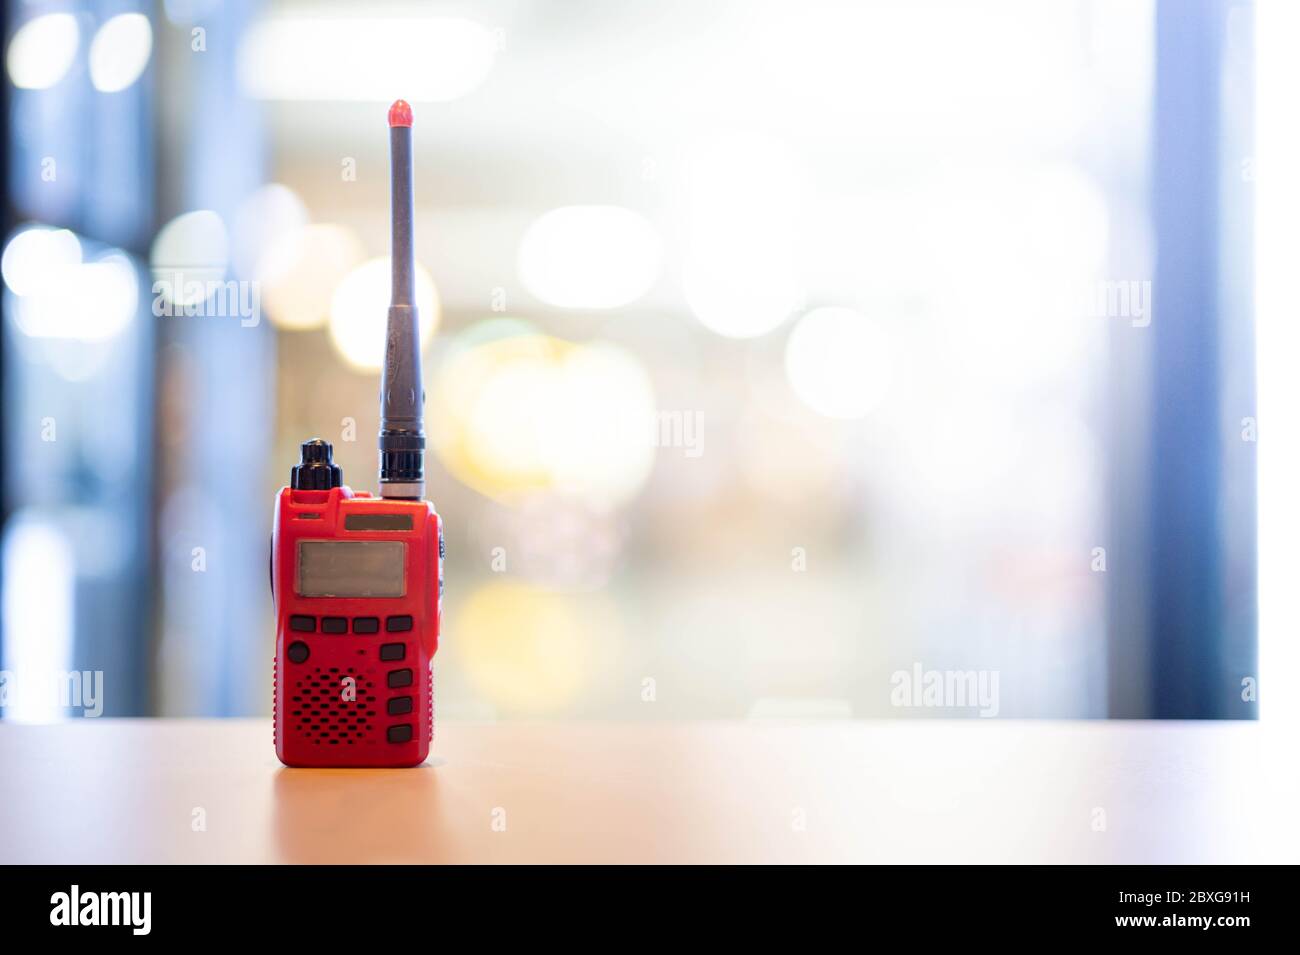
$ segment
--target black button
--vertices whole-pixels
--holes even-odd
[[[402,696],[390,699],[387,704],[387,713],[390,715],[400,715],[412,712],[413,708],[413,698],[409,696]]]
[[[405,656],[405,645],[400,643],[383,644],[380,648],[379,655],[380,661],[394,661],[403,660]]]
[[[402,616],[391,616],[386,619],[386,630],[389,632],[401,632],[410,631],[413,626],[413,618],[407,614]]]
[[[295,641],[289,645],[287,652],[287,656],[290,661],[297,664],[305,662],[309,656],[309,647],[305,642],[299,641]]]
[[[413,682],[413,671],[409,668],[390,671],[388,675],[388,687],[395,688],[410,686]]]
[[[316,628],[316,622],[315,617],[304,615],[292,615],[289,621],[290,629],[299,632],[315,632]]]
[[[390,743],[402,743],[409,742],[413,736],[413,727],[409,724],[398,724],[388,728],[387,733],[387,738]]]
[[[379,619],[376,617],[360,617],[353,620],[353,632],[359,634],[371,634],[379,632]]]
[[[346,617],[323,617],[321,623],[321,630],[325,633],[335,634],[346,633],[348,628],[348,622]]]

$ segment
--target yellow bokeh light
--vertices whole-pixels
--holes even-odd
[[[257,265],[257,276],[263,284],[262,302],[273,323],[279,328],[293,330],[317,329],[327,321],[333,293],[340,282],[364,257],[361,241],[351,229],[335,224],[312,224],[285,232],[273,238]]]
[[[509,503],[530,491],[556,491],[577,497],[596,509],[609,509],[629,501],[647,481],[653,462],[654,393],[648,375],[635,357],[615,345],[573,343],[500,322],[484,323],[507,333],[494,338],[475,328],[456,342],[432,379],[430,431],[434,450],[454,477],[481,493]]]
[[[472,592],[455,618],[456,651],[464,670],[478,692],[496,706],[536,714],[558,711],[572,702],[590,681],[603,630],[610,625],[608,620],[597,621],[574,597],[515,582],[491,582]]]
[[[391,298],[391,268],[388,256],[370,260],[354,269],[340,282],[331,299],[329,315],[329,333],[334,347],[350,366],[361,371],[378,372],[382,366],[385,352],[387,312]],[[432,278],[423,267],[415,263],[415,296],[420,325],[420,343],[422,348],[428,344],[439,321],[440,304]]]

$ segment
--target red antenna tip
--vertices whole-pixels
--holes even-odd
[[[388,113],[388,126],[393,127],[411,127],[413,123],[413,116],[411,107],[406,101],[398,99],[391,106]]]

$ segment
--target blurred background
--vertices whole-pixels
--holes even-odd
[[[914,669],[996,671],[1002,717],[1256,717],[1256,644],[1255,5],[1224,0],[1002,2],[261,2],[5,2],[1,666],[6,672],[103,671],[105,715],[268,715],[274,625],[266,574],[272,502],[306,438],[329,439],[351,487],[375,491],[378,370],[387,302],[387,104],[402,96],[415,106],[417,236],[428,392],[429,494],[447,523],[447,584],[436,696],[442,719],[973,716],[975,711],[894,707],[890,675]],[[42,722],[74,713],[50,699],[6,705],[4,718]]]

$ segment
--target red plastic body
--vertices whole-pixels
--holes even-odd
[[[343,486],[326,491],[281,489],[276,504],[272,544],[271,575],[276,611],[276,650],[274,666],[274,737],[277,756],[285,765],[305,767],[406,767],[425,761],[433,738],[433,683],[431,665],[440,634],[442,561],[441,520],[430,502],[373,498]],[[405,593],[399,597],[337,597],[301,596],[298,592],[298,557],[300,541],[401,540],[405,545]],[[348,530],[344,523],[348,514],[410,515],[410,530]],[[380,647],[401,643],[404,649],[401,660],[381,660]],[[411,617],[410,630],[388,632],[388,618]],[[411,670],[409,686],[389,686],[395,670]],[[316,624],[313,631],[292,628],[290,620],[310,616]],[[307,645],[309,657],[297,663],[288,649],[297,643]],[[324,632],[322,623],[328,616],[337,630],[339,617],[347,620],[346,632]],[[402,697],[394,707],[410,706],[409,712],[390,715],[389,701]],[[355,632],[368,626],[367,618],[378,620],[378,633]],[[411,727],[409,740],[400,740],[405,726]]]

